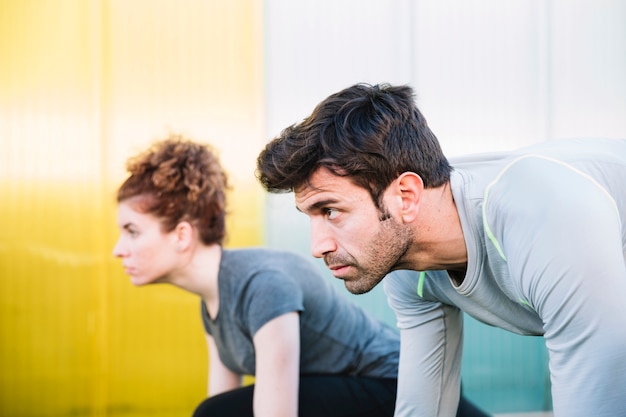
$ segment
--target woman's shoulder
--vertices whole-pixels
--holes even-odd
[[[222,257],[222,265],[234,263],[241,266],[245,265],[260,270],[280,270],[284,268],[304,268],[313,271],[317,271],[317,267],[314,263],[312,259],[294,251],[276,249],[261,247],[246,247],[246,248],[224,249]]]

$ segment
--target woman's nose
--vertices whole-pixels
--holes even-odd
[[[113,249],[113,256],[119,258],[125,256],[126,252],[123,248],[121,240],[121,237],[116,243]]]

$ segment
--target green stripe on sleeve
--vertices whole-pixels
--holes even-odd
[[[485,231],[489,239],[492,243],[502,258],[502,259],[506,261],[506,258],[502,250],[500,245],[490,228],[486,218],[486,209],[488,198],[489,191],[491,187],[494,183],[491,183],[485,190],[484,198],[482,207],[482,211],[483,223]]]
[[[420,271],[419,279],[418,280],[417,293],[420,298],[424,297],[423,296],[423,289],[425,277],[425,273],[424,271]]]

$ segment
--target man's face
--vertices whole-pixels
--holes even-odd
[[[325,168],[319,168],[311,177],[309,183],[295,190],[296,208],[309,216],[311,224],[311,248],[313,256],[323,259],[335,277],[343,280],[347,289],[354,294],[366,293],[378,284],[399,262],[406,253],[412,241],[412,230],[388,213],[382,213],[375,205],[368,190],[354,184],[349,178],[335,175]]]

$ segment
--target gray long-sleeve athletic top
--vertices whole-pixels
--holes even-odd
[[[626,415],[626,140],[594,139],[551,141],[509,153],[478,155],[452,161],[451,189],[459,214],[468,254],[467,272],[462,283],[457,286],[445,271],[395,271],[383,280],[389,302],[396,315],[401,334],[401,346],[397,416],[454,416],[458,399],[462,348],[462,311],[485,323],[524,335],[543,335],[548,347],[554,411],[557,417],[614,417]]]

